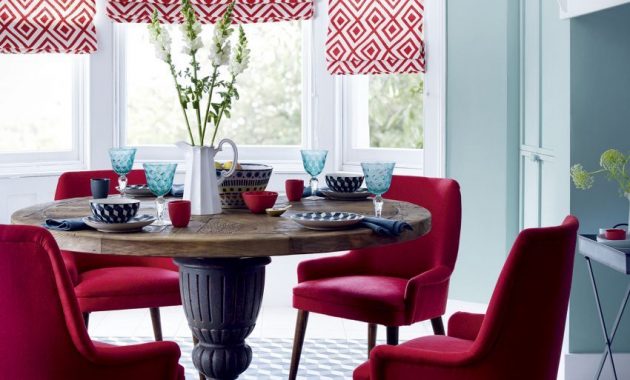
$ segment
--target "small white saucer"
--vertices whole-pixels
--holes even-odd
[[[125,223],[105,223],[97,220],[92,216],[88,216],[83,218],[84,223],[93,228],[101,232],[114,233],[120,233],[137,232],[142,231],[143,227],[147,226],[153,223],[156,219],[153,215],[139,215],[133,218],[129,221]]]
[[[372,195],[367,189],[362,188],[354,192],[342,193],[344,192],[336,192],[331,190],[323,189],[322,188],[321,193],[327,198],[334,200],[363,200],[367,198]]]

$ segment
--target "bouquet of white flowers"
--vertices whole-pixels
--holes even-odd
[[[232,23],[234,1],[229,4],[224,15],[215,26],[213,37],[209,47],[208,60],[212,67],[210,75],[202,76],[200,61],[197,55],[204,45],[201,37],[202,29],[189,0],[182,0],[182,14],[185,22],[181,25],[184,45],[182,52],[190,57],[189,66],[182,71],[177,69],[172,57],[171,46],[172,41],[168,31],[159,21],[157,10],[153,13],[152,22],[149,26],[150,38],[156,49],[156,56],[168,65],[172,76],[188,131],[191,145],[204,146],[207,126],[210,122],[214,128],[210,142],[210,146],[214,145],[218,128],[223,117],[229,117],[233,99],[238,100],[239,96],[236,86],[236,78],[248,68],[250,56],[245,33],[242,26],[238,27],[238,39],[233,50],[230,39],[234,31]],[[195,139],[188,113],[191,107],[193,111],[197,128],[197,139]],[[227,75],[229,79],[221,79],[221,74]],[[207,94],[205,108],[201,108]],[[215,98],[216,92],[221,99]]]

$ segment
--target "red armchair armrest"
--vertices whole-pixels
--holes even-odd
[[[439,266],[430,269],[410,279],[407,285],[405,293],[405,302],[413,308],[410,312],[409,319],[409,323],[436,317],[443,315],[445,311],[448,292],[448,286],[451,273],[451,269],[445,266]]]
[[[477,314],[462,312],[457,312],[450,317],[448,324],[448,335],[452,337],[468,340],[476,340],[485,316],[485,314]]]
[[[313,259],[300,262],[298,266],[298,281],[299,283],[313,280],[359,274],[361,271],[361,263],[358,256],[352,252],[347,252],[342,255]]]

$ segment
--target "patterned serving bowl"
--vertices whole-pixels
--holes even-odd
[[[245,163],[241,163],[238,169],[219,186],[220,197],[223,209],[236,209],[247,208],[241,193],[253,191],[265,191],[268,184],[273,170],[272,166],[261,164]],[[217,170],[218,176],[222,170]]]
[[[352,193],[358,190],[362,184],[364,180],[364,176],[362,174],[354,173],[330,173],[325,176],[325,180],[329,188],[334,191],[340,193]]]
[[[90,208],[94,218],[98,221],[105,223],[126,223],[137,215],[140,205],[140,201],[126,198],[109,198],[105,199],[96,199],[90,200]]]

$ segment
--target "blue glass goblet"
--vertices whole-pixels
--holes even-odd
[[[128,180],[126,176],[132,169],[137,149],[135,148],[111,148],[109,151],[110,158],[113,169],[119,176],[118,180],[120,196],[124,198]]]
[[[366,162],[361,164],[365,178],[365,180],[368,190],[375,195],[374,201],[375,213],[375,217],[381,217],[382,214],[383,204],[382,194],[388,191],[391,184],[392,177],[395,164],[394,162]]]
[[[311,192],[311,196],[315,197],[317,192],[318,186],[318,182],[317,175],[321,174],[324,168],[328,151],[326,150],[301,150],[301,154],[304,168],[307,173],[311,175],[310,184]]]
[[[152,193],[157,196],[156,201],[157,220],[153,223],[160,226],[169,225],[170,222],[162,220],[166,202],[163,196],[170,192],[173,184],[173,180],[177,166],[175,163],[145,163],[143,165],[147,180],[147,185]]]

